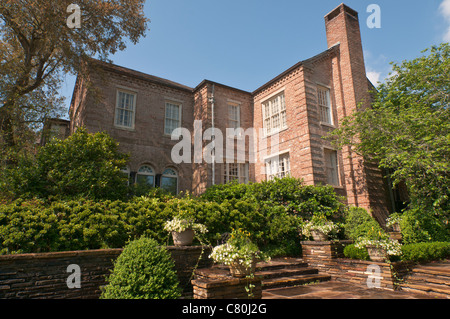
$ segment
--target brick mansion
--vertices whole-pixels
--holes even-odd
[[[303,179],[306,185],[332,185],[338,194],[346,197],[347,204],[367,208],[381,223],[392,212],[395,196],[380,170],[347,147],[337,151],[324,137],[339,125],[343,119],[360,107],[370,107],[371,99],[370,90],[374,88],[366,76],[358,13],[343,3],[325,16],[327,49],[313,57],[299,62],[252,92],[208,80],[204,80],[194,88],[112,64],[95,61],[101,72],[90,73],[90,83],[97,89],[94,95],[81,77],[77,78],[70,107],[69,135],[82,125],[91,133],[105,131],[118,142],[122,151],[130,154],[129,164],[125,171],[132,181],[162,187],[175,193],[183,191],[200,194],[213,184],[221,184],[236,180],[242,183],[263,181],[276,177],[292,176]],[[174,163],[170,152],[179,141],[170,138],[174,128],[186,128],[194,136],[194,121],[201,121],[203,131],[213,127],[223,132],[228,128],[261,129],[266,140],[264,149],[256,147],[256,162],[250,160],[249,142],[245,144],[245,159],[240,160],[227,158],[227,162],[207,163]],[[278,135],[279,142],[275,153],[269,139],[274,134]],[[234,139],[247,138],[235,135]],[[203,141],[203,147],[211,142]],[[265,156],[258,156],[262,151]]]

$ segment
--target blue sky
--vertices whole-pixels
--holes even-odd
[[[327,49],[324,20],[325,15],[340,4],[343,0],[225,0],[147,0],[145,7],[146,16],[151,20],[147,34],[137,45],[129,44],[127,49],[109,57],[116,64],[194,87],[204,79],[211,80],[248,91],[252,91],[298,62],[313,56]],[[384,81],[391,69],[389,62],[409,60],[419,56],[421,51],[433,45],[450,41],[450,0],[390,0],[346,0],[345,4],[359,12],[362,40],[368,75],[373,81]],[[381,29],[370,29],[366,22],[371,13],[366,12],[369,4],[377,4],[381,9]],[[74,76],[67,76],[61,92],[66,98],[69,106],[74,86]]]

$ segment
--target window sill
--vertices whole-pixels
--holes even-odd
[[[133,128],[122,126],[114,125],[114,128],[117,129],[123,130],[125,131],[136,132],[136,130],[133,126]]]
[[[323,122],[321,120],[320,125],[335,129],[338,128],[334,125],[329,123]]]
[[[272,136],[275,135],[279,134],[289,129],[287,128],[289,127],[284,127],[286,128],[283,128],[277,131],[273,132],[272,132],[269,134],[265,134],[264,133],[263,138],[267,138]]]

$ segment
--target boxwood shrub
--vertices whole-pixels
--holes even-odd
[[[362,260],[370,260],[370,258],[368,254],[367,249],[363,248],[357,248],[354,243],[350,245],[347,245],[344,249],[343,253],[346,258]]]
[[[128,244],[115,262],[112,273],[107,279],[108,284],[104,289],[101,295],[101,299],[176,299],[180,297],[181,291],[174,263],[169,252],[155,240],[143,237]]]
[[[422,243],[406,244],[402,246],[402,260],[409,261],[420,262],[424,262],[445,259],[450,257],[450,242],[424,242]]]

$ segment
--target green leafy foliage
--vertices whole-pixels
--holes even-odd
[[[428,54],[412,60],[392,65],[395,74],[378,87],[372,108],[360,110],[344,120],[340,127],[329,136],[338,148],[350,144],[356,152],[363,155],[367,159],[378,163],[379,167],[388,171],[395,185],[405,181],[410,197],[409,209],[419,210],[428,216],[432,216],[442,225],[437,228],[447,227],[450,209],[450,83],[450,44],[444,43],[439,46],[434,46],[423,52]]]
[[[181,293],[174,263],[169,252],[155,240],[143,237],[127,244],[122,253],[115,262],[113,270],[111,274],[107,279],[108,284],[102,293],[101,299],[176,299],[180,297]]]
[[[0,254],[77,250],[123,247],[127,241],[144,236],[153,238],[161,243],[169,243],[170,237],[164,229],[165,223],[182,212],[207,228],[208,232],[203,235],[205,241],[215,245],[220,241],[222,234],[231,232],[235,229],[244,229],[251,234],[251,240],[266,253],[272,256],[298,256],[301,252],[299,231],[302,220],[301,215],[310,216],[316,209],[322,214],[328,213],[336,215],[342,207],[338,197],[332,194],[328,188],[303,186],[295,179],[273,181],[270,185],[273,190],[277,189],[279,201],[270,204],[262,198],[271,198],[270,192],[261,187],[259,193],[251,194],[249,185],[238,186],[247,189],[244,195],[236,195],[235,191],[238,187],[234,184],[217,187],[205,197],[195,198],[188,194],[182,197],[173,197],[157,191],[148,196],[134,197],[126,201],[116,200],[108,200],[78,199],[54,201],[32,200],[19,200],[0,206]],[[291,188],[293,184],[298,196],[295,202],[288,199],[289,193],[279,193],[284,188]],[[308,202],[308,210],[301,213],[292,207],[302,207],[304,201]],[[311,194],[312,200],[305,194]],[[323,201],[320,194],[325,194]]]
[[[402,246],[402,259],[407,261],[424,262],[445,259],[450,257],[450,242],[430,242],[426,243],[422,243],[408,244]]]
[[[346,258],[361,260],[370,260],[370,257],[368,253],[366,248],[357,248],[354,243],[350,245],[348,245],[344,248],[343,253]]]
[[[380,233],[384,234],[384,231],[379,224],[365,209],[356,207],[350,207],[347,211],[345,215],[345,221],[343,225],[345,236],[349,239],[356,241],[361,238],[374,239],[379,239]]]
[[[128,194],[127,178],[120,171],[126,164],[129,156],[118,151],[118,143],[105,133],[89,134],[84,128],[79,128],[75,133],[65,140],[53,139],[46,145],[39,150],[35,160],[27,159],[22,159],[18,166],[6,171],[4,181],[0,186],[2,191],[10,193],[13,198],[23,197],[62,198],[117,199],[124,199]]]
[[[399,223],[400,225],[403,243],[408,244],[424,242],[445,241],[450,241],[450,229],[448,225],[442,222],[442,219],[436,213],[434,210],[430,210],[425,207],[418,206],[405,211],[402,215]]]

